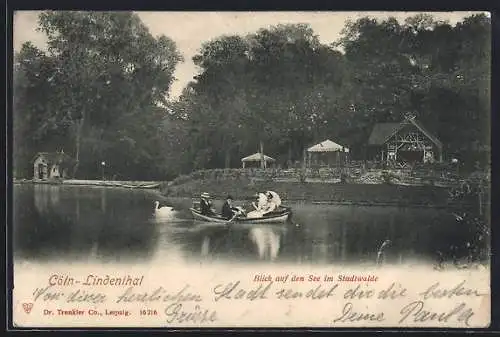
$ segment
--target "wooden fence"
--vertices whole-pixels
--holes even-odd
[[[177,185],[194,180],[204,180],[217,181],[221,180],[252,181],[279,181],[302,182],[329,182],[336,183],[340,182],[361,183],[397,183],[411,185],[440,185],[447,186],[461,180],[460,172],[448,165],[421,165],[402,167],[385,167],[373,162],[352,162],[343,167],[332,167],[298,168],[282,169],[274,168],[262,169],[258,168],[234,169],[222,169],[200,170],[177,178],[170,184]],[[489,174],[485,172],[477,172],[478,179],[489,179]]]

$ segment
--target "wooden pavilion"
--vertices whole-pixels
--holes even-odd
[[[379,158],[381,162],[421,162],[423,163],[442,162],[443,150],[443,146],[441,142],[420,123],[413,117],[408,117],[399,123],[379,123],[375,125],[369,138],[368,144],[375,156]]]
[[[244,168],[248,167],[248,165],[252,165],[258,164],[258,167],[266,168],[268,163],[276,162],[275,161],[275,159],[266,155],[258,152],[241,159],[242,165],[243,169]]]
[[[346,160],[349,152],[349,149],[346,147],[338,144],[328,139],[327,140],[312,146],[307,149],[307,154],[306,167],[317,166],[334,166],[339,164]]]

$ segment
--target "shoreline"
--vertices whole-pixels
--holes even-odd
[[[454,204],[450,203],[446,204],[428,204],[406,203],[400,203],[396,202],[392,203],[386,202],[367,202],[369,201],[361,202],[352,202],[328,200],[321,201],[315,200],[293,199],[286,199],[283,204],[286,206],[299,206],[303,205],[322,206],[344,206],[367,207],[389,207],[412,208],[419,209],[417,208],[430,209],[451,209],[457,206]],[[198,197],[180,196],[166,196],[155,190],[150,191],[155,194],[159,200],[167,202],[173,200],[198,199]],[[252,199],[236,198],[233,201],[237,203],[242,202],[247,202],[252,201]],[[220,203],[224,202],[223,198],[213,198],[214,201]]]
[[[164,182],[154,181],[124,181],[102,180],[79,180],[75,179],[59,180],[30,180],[24,179],[22,180],[13,180],[13,184],[25,184],[56,185],[81,186],[88,186],[111,187],[135,188],[146,189],[159,189]]]
[[[255,191],[276,190],[287,204],[298,204],[327,205],[373,207],[400,207],[445,209],[458,206],[457,204],[447,201],[448,189],[438,186],[412,186],[396,184],[354,184],[350,183],[340,184],[301,183],[283,182],[266,182],[247,184],[239,184],[235,181],[226,180],[212,181],[192,181],[188,183],[172,186],[166,182],[150,181],[119,181],[97,180],[50,180],[46,181],[28,180],[14,180],[13,184],[52,185],[59,186],[108,187],[147,190],[153,193],[160,199],[166,201],[173,198],[196,199],[203,190],[211,193],[213,200],[224,200],[228,190],[235,200],[244,201],[254,200]]]
[[[219,179],[210,180],[205,179],[201,180],[192,180],[178,185],[168,184],[163,185],[159,192],[163,198],[185,198],[198,199],[201,192],[209,192],[214,200],[222,200],[229,194],[237,201],[254,201],[256,192],[271,190],[279,194],[284,203],[323,205],[372,206],[406,207],[425,208],[449,208],[457,205],[449,201],[448,188],[436,186],[413,186],[394,184],[357,184],[349,183],[329,184],[269,181],[259,181],[247,182],[243,180]]]

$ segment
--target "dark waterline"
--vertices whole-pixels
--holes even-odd
[[[167,203],[176,209],[176,213],[169,219],[158,221],[153,218],[153,202],[156,196],[150,191],[95,187],[36,185],[14,185],[14,256],[16,260],[42,261],[61,260],[92,260],[118,262],[138,261],[145,263],[160,255],[167,257],[177,253],[186,262],[209,258],[222,261],[245,262],[267,260],[290,263],[375,263],[380,246],[386,240],[391,240],[391,244],[384,250],[384,262],[389,263],[404,263],[411,260],[435,260],[437,250],[443,251],[454,242],[463,242],[469,233],[459,226],[448,211],[442,209],[316,205],[306,204],[293,206],[294,213],[293,224],[285,226],[205,227],[192,221],[188,209],[191,205],[191,199],[172,199]]]

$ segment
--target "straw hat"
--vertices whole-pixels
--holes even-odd
[[[210,198],[210,195],[208,193],[204,192],[201,194],[201,198]]]

